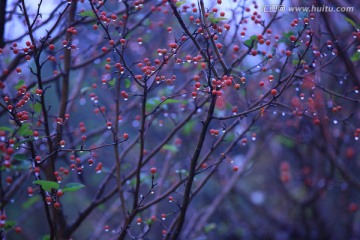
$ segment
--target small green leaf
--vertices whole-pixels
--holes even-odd
[[[177,103],[181,103],[185,104],[188,102],[185,100],[171,99],[166,99],[164,102],[164,104]]]
[[[108,83],[110,87],[114,87],[116,82],[116,80],[114,77],[113,79],[108,82]]]
[[[33,108],[36,113],[40,113],[42,108],[41,104],[38,102],[36,102],[33,106]]]
[[[250,40],[256,41],[257,40],[257,36],[256,35],[252,35],[250,38]]]
[[[187,123],[185,125],[183,129],[183,133],[188,136],[189,135],[192,133],[192,130],[194,126],[196,123],[193,119],[192,121],[190,121]]]
[[[294,59],[293,61],[292,59],[292,64],[296,66],[297,64],[298,66],[299,60],[298,59]]]
[[[25,210],[30,208],[31,207],[36,203],[41,200],[40,196],[39,195],[35,195],[37,196],[34,196],[30,198],[21,205],[24,210],[25,208]]]
[[[48,192],[52,190],[50,189],[56,189],[56,191],[60,187],[58,183],[56,182],[44,180],[37,180],[33,181],[33,184],[36,184],[41,186],[43,190],[48,191]]]
[[[158,105],[160,102],[160,101],[154,98],[150,98],[146,103],[145,108],[147,112],[148,112],[152,111],[154,107]]]
[[[154,222],[150,219],[148,219],[144,222],[148,225],[150,225]]]
[[[295,34],[291,31],[288,32],[283,34],[283,38],[284,37],[288,39],[291,38],[289,37]]]
[[[257,37],[256,35],[252,35],[249,39],[244,41],[244,44],[249,48],[254,47],[252,48],[257,49]]]
[[[277,135],[275,139],[280,143],[286,147],[289,148],[293,148],[295,146],[295,142],[291,139],[285,137],[281,135]]]
[[[359,27],[353,20],[349,18],[345,18],[345,20],[357,30],[359,29]]]
[[[90,87],[83,87],[83,89],[82,87],[80,91],[81,95],[85,93],[89,90],[93,88]]]
[[[64,192],[74,192],[79,190],[80,189],[85,187],[86,186],[80,183],[69,183],[67,184],[66,184],[64,188],[61,190]]]
[[[254,42],[250,39],[249,39],[245,41],[244,40],[244,44],[249,48],[253,47],[252,46],[252,42]]]
[[[162,149],[170,151],[174,153],[175,153],[179,150],[178,149],[175,145],[171,145],[167,144],[163,146]]]
[[[21,136],[29,136],[33,134],[33,132],[30,128],[30,124],[28,123],[24,123],[24,125],[23,123],[18,131],[18,134]]]
[[[176,4],[176,7],[180,7],[182,5],[186,3],[186,1],[178,1],[174,4]]]
[[[360,52],[356,51],[351,57],[351,61],[355,62],[360,60]]]
[[[51,240],[50,235],[44,235],[41,240]]]
[[[21,144],[26,143],[32,141],[34,141],[34,138],[32,137],[28,138],[26,138],[15,143],[14,146],[16,148],[20,146]]]
[[[22,80],[18,81],[19,82],[15,85],[15,89],[18,90],[23,86],[25,82],[23,81],[25,80]]]
[[[6,131],[12,133],[13,131],[13,129],[9,127],[3,126],[1,126],[0,129],[2,131]]]
[[[223,17],[213,18],[215,17],[209,17],[209,21],[214,24],[220,23],[218,22],[225,20],[229,20],[227,18]]]
[[[16,222],[15,221],[11,221],[7,220],[5,223],[5,227],[4,225],[5,230],[8,230],[12,228],[16,225]]]
[[[216,224],[214,223],[211,223],[207,224],[204,228],[204,232],[207,233],[208,233],[212,230],[216,228]]]
[[[89,10],[85,11],[84,11],[79,14],[81,17],[95,17],[95,15],[93,11]]]
[[[289,41],[290,36],[295,35],[293,31],[289,31],[289,32],[284,33],[280,40],[278,41],[279,43],[282,42],[289,42],[290,40]]]
[[[128,88],[131,86],[131,82],[129,78],[126,78],[125,81],[125,87]]]
[[[28,160],[28,158],[25,154],[15,154],[11,157],[14,157],[12,158],[19,161],[23,161]]]

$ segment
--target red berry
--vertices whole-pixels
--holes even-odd
[[[15,232],[17,233],[21,233],[22,232],[22,228],[18,226],[15,227]]]
[[[154,174],[157,172],[157,169],[154,167],[153,166],[150,170],[151,173]]]
[[[59,202],[55,202],[54,204],[54,208],[57,209],[59,209],[61,206]]]
[[[358,209],[358,205],[355,203],[350,203],[349,207],[348,208],[351,213],[353,213],[357,211]]]

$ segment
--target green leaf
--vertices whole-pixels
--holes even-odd
[[[207,224],[204,228],[204,232],[207,233],[216,228],[216,224],[214,223],[211,223]]]
[[[79,14],[81,17],[95,17],[95,15],[93,11],[89,10],[85,11],[84,11]]]
[[[34,138],[32,137],[28,138],[26,138],[15,143],[14,146],[16,148],[20,146],[21,144],[26,143],[32,141],[34,141]]]
[[[275,139],[280,143],[286,147],[291,148],[293,148],[295,146],[295,142],[292,140],[281,135],[277,135]]]
[[[249,39],[245,41],[244,40],[244,44],[249,48],[253,47],[252,46],[252,42],[254,42],[250,39]]]
[[[148,112],[152,111],[155,106],[159,105],[160,101],[154,98],[150,98],[146,103],[146,104],[145,108],[147,112]]]
[[[186,3],[186,1],[178,1],[174,4],[176,4],[176,7],[180,7],[182,5]]]
[[[36,184],[41,186],[43,190],[48,191],[48,192],[52,190],[50,189],[56,189],[56,191],[60,187],[58,183],[56,182],[44,180],[37,180],[33,181],[33,184]]]
[[[15,154],[11,157],[14,157],[12,158],[19,161],[23,161],[28,160],[28,158],[25,154]]]
[[[15,223],[17,222],[13,221],[6,220],[4,228],[6,229],[4,230],[8,230],[12,228],[17,224]]]
[[[163,146],[162,149],[170,151],[174,153],[178,152],[178,148],[174,145],[171,145],[167,144]]]
[[[33,132],[30,128],[30,124],[28,123],[24,123],[24,125],[23,123],[18,131],[18,134],[21,136],[29,136],[33,134]]]
[[[355,62],[360,60],[360,52],[356,51],[353,55],[352,54],[351,61]]]
[[[128,88],[131,86],[131,82],[129,78],[126,78],[125,81],[125,87]]]
[[[223,20],[228,20],[228,19],[224,17],[220,17],[216,18],[210,16],[209,19],[209,20],[211,23],[216,24]]]
[[[290,40],[289,41],[290,36],[295,35],[293,31],[289,31],[289,32],[284,33],[281,39],[280,38],[278,42],[280,43],[281,42],[289,42]]]
[[[166,99],[164,102],[164,104],[176,103],[180,103],[185,104],[188,102],[185,100],[171,99]]]
[[[194,126],[194,125],[197,123],[193,120],[185,124],[183,131],[184,134],[188,136],[189,135],[192,133],[192,130]]]
[[[116,82],[116,80],[114,77],[113,79],[108,82],[108,83],[110,87],[114,87]]]
[[[294,59],[293,58],[292,63],[294,66],[298,65],[299,61],[298,59]]]
[[[42,107],[40,103],[38,102],[36,102],[33,106],[33,108],[36,113],[40,113],[42,109]]]
[[[13,129],[9,127],[3,126],[1,126],[0,129],[2,131],[6,131],[12,133],[13,131]]]
[[[289,31],[289,32],[283,34],[283,38],[284,37],[288,39],[290,38],[290,36],[294,35],[293,31]]]
[[[23,86],[25,82],[23,81],[25,80],[22,80],[18,81],[19,82],[15,85],[15,89],[18,90]]]
[[[89,90],[93,88],[90,87],[83,87],[83,89],[82,87],[80,91],[81,95],[85,93]]]
[[[244,44],[249,48],[254,47],[252,48],[257,49],[257,37],[256,35],[252,35],[249,39],[244,41]]]
[[[24,210],[25,208],[25,210],[30,208],[31,207],[36,203],[41,200],[40,196],[39,195],[35,195],[37,196],[34,196],[30,198],[21,205]]]
[[[357,30],[359,29],[359,27],[353,20],[349,18],[345,18],[345,20]]]
[[[64,188],[61,190],[64,192],[74,192],[79,190],[80,189],[85,187],[86,186],[80,183],[69,183],[67,184],[66,184]]]
[[[44,235],[41,240],[51,240],[50,235]]]

